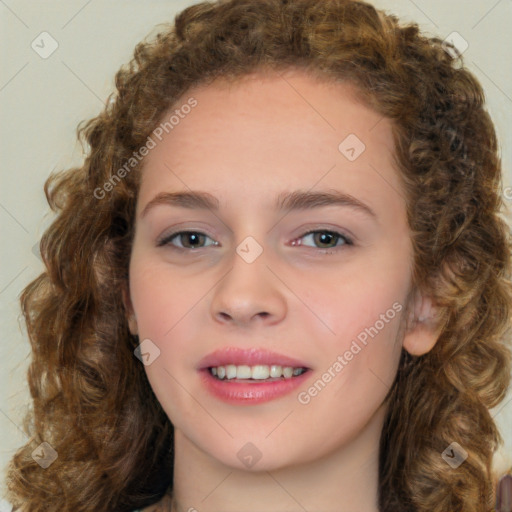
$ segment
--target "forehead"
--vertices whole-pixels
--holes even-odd
[[[356,89],[350,84],[321,81],[301,71],[292,70],[284,73],[254,73],[233,81],[218,79],[210,84],[191,88],[177,101],[169,113],[163,118],[164,122],[192,98],[197,102],[196,106],[181,113],[178,123],[167,129],[145,159],[140,194],[141,207],[157,191],[182,189],[187,187],[211,191],[222,200],[223,190],[237,188],[238,196],[249,200],[261,191],[270,202],[277,193],[290,188],[312,188],[317,184],[367,195],[377,192],[385,196],[383,202],[390,199],[400,202],[400,183],[393,161],[393,143],[391,122],[357,100]]]

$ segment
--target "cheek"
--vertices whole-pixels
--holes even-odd
[[[310,323],[311,335],[316,341],[316,348],[321,364],[317,369],[320,374],[319,389],[323,389],[323,383],[327,383],[315,405],[326,414],[333,403],[342,403],[353,411],[359,411],[363,416],[383,399],[393,382],[398,366],[401,351],[400,328],[409,281],[407,273],[399,270],[383,272],[381,267],[375,264],[364,271],[333,277],[340,284],[334,287],[332,282],[326,287],[311,287],[308,293],[309,304],[313,304],[322,321],[329,329],[324,328],[325,335],[319,336],[321,325],[316,318]]]
[[[334,334],[316,338],[316,345],[322,353],[320,357],[321,363],[317,369],[317,378],[304,389],[299,402],[306,405],[304,409],[318,417],[325,417],[332,421],[331,428],[336,428],[336,423],[343,417],[347,431],[356,431],[382,403],[394,380],[398,366],[401,351],[400,324],[404,310],[400,293],[391,286],[383,286],[380,290],[374,286],[369,288],[362,286],[359,293],[351,293],[346,296],[338,293],[336,303],[324,302],[322,312],[334,307],[337,312],[323,317],[328,318]],[[351,416],[346,417],[348,410]]]
[[[162,340],[170,335],[175,326],[187,315],[204,294],[205,290],[196,289],[191,285],[190,280],[180,279],[178,271],[172,274],[167,266],[157,261],[146,261],[134,258],[130,266],[130,289],[133,307],[136,315],[140,336]]]
[[[200,275],[193,277],[182,272],[172,271],[167,263],[141,258],[133,258],[130,268],[130,289],[133,307],[135,311],[140,342],[149,338],[158,348],[160,353],[154,364],[145,367],[149,379],[164,380],[167,386],[172,379],[165,369],[177,378],[182,378],[182,374],[196,367],[198,360],[198,352],[197,343],[205,344],[204,334],[201,330],[201,323],[194,320],[202,306],[200,302],[205,300],[205,295],[211,286]]]
[[[204,290],[194,289],[174,276],[160,263],[133,257],[130,266],[130,289],[133,307],[136,315],[140,343],[148,339],[158,348],[158,355],[153,357],[151,363],[143,366],[153,391],[165,410],[171,421],[180,423],[180,419],[193,413],[193,402],[180,384],[186,381],[197,362],[190,350],[189,340],[195,336],[193,322],[190,322],[190,315],[194,307],[204,294]],[[154,354],[156,349],[151,345]]]
[[[304,301],[312,311],[316,326],[323,324],[327,340],[331,339],[333,343],[338,343],[341,349],[346,348],[352,340],[358,338],[363,344],[366,338],[378,336],[385,338],[390,337],[394,339],[404,306],[408,282],[407,275],[389,274],[384,278],[382,273],[368,271],[358,273],[354,272],[349,275],[331,275],[329,282],[304,284]]]

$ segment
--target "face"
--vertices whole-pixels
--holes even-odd
[[[399,329],[411,283],[412,251],[401,184],[393,162],[393,143],[390,122],[356,100],[350,85],[322,83],[296,70],[282,75],[249,75],[231,86],[222,81],[189,90],[172,109],[194,103],[194,108],[183,108],[173,128],[151,136],[156,144],[146,157],[138,199],[134,240],[129,273],[130,297],[133,319],[130,324],[149,354],[145,370],[155,394],[179,434],[213,460],[237,468],[248,467],[239,452],[250,441],[262,455],[257,469],[271,469],[314,460],[347,447],[382,406],[397,369],[402,343]],[[237,367],[249,362],[256,379],[248,381],[239,367],[236,379],[219,379],[202,367],[232,362]],[[300,376],[257,379],[278,364],[308,368]],[[202,192],[216,204],[201,205],[182,195],[179,201],[159,194]],[[221,359],[204,359],[219,350]],[[272,351],[266,359],[257,351]],[[225,348],[242,350],[236,355]]]

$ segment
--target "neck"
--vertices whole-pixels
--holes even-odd
[[[252,512],[256,509],[277,512],[295,510],[350,512],[378,512],[378,467],[379,445],[386,409],[384,403],[356,436],[324,457],[291,464],[286,467],[272,467],[259,470],[244,470],[224,464],[197,446],[180,429],[175,429],[175,448],[173,502],[172,512],[219,512]]]

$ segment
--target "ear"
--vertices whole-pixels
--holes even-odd
[[[435,346],[440,334],[438,310],[433,304],[431,298],[416,290],[413,297],[412,307],[408,308],[409,312],[407,320],[407,325],[403,340],[403,347],[412,355],[419,356],[427,353]]]
[[[122,298],[126,313],[129,329],[132,335],[138,335],[138,328],[137,323],[130,296],[128,284],[122,287]]]

